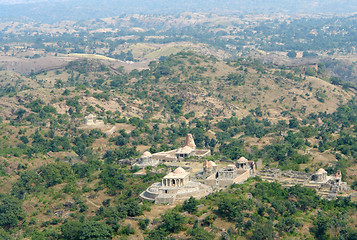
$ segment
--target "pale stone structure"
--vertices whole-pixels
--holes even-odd
[[[210,156],[211,153],[209,149],[196,149],[196,146],[192,135],[188,134],[186,137],[185,142],[185,146],[181,148],[164,152],[154,153],[152,156],[153,159],[159,160],[162,162],[172,162],[184,160],[185,158],[190,157],[192,156],[202,158],[200,157]]]
[[[207,177],[217,172],[218,169],[216,163],[215,163],[212,161],[210,161],[206,160],[205,162],[204,160],[203,167],[203,171],[202,175],[203,177]]]
[[[312,175],[311,180],[317,182],[325,182],[327,179],[327,173],[324,169],[320,168],[316,173]]]
[[[139,162],[136,163],[132,166],[138,166],[140,168],[144,168],[148,166],[150,166],[154,167],[158,165],[159,165],[160,161],[152,158],[152,154],[148,151],[145,151],[140,158]]]
[[[271,181],[276,181],[281,183],[283,187],[290,187],[299,184],[303,186],[312,188],[316,189],[318,194],[325,198],[332,199],[336,198],[337,195],[346,191],[350,189],[349,188],[346,182],[342,182],[342,174],[338,170],[335,176],[328,176],[326,171],[321,168],[313,174],[300,172],[290,170],[284,171],[279,170],[281,169],[271,169],[267,168],[259,172],[258,175],[264,180]]]
[[[324,123],[323,122],[321,119],[322,118],[317,118],[317,122],[316,126],[319,127],[323,126]]]
[[[192,148],[188,146],[185,146],[182,148],[177,149],[176,153],[175,154],[177,159],[182,158],[186,158],[192,156],[194,156],[195,152],[195,149]]]
[[[84,118],[84,124],[89,126],[94,125],[95,125],[97,120],[96,115],[92,114],[90,114]]]
[[[84,123],[86,126],[97,127],[101,127],[105,126],[104,121],[102,120],[98,120],[96,115],[92,114],[87,115],[89,116],[84,117]]]
[[[157,204],[172,204],[176,200],[184,200],[188,199],[192,196],[196,198],[200,198],[205,196],[212,192],[212,190],[209,186],[202,184],[198,182],[191,181],[189,173],[185,171],[182,167],[178,167],[175,171],[171,172],[164,177],[160,183],[155,183],[150,186],[147,190],[140,194],[141,198],[151,201],[153,201]]]
[[[211,171],[211,169],[206,167],[209,163],[204,162],[203,172],[203,176],[210,175],[205,180],[205,184],[214,187],[226,187],[234,183],[242,183],[245,181],[255,173],[255,161],[248,161],[246,158],[242,157],[237,161],[236,165],[231,164],[224,168],[220,169],[215,168],[215,171]],[[209,170],[211,174],[206,173]]]
[[[182,187],[188,183],[190,179],[189,178],[189,173],[185,171],[182,167],[179,167],[174,171],[165,176],[162,180],[162,186],[167,187]]]
[[[255,173],[256,167],[255,162],[253,161],[249,161],[244,157],[240,157],[242,158],[239,158],[236,164],[237,168],[239,169],[248,170],[250,174],[251,174]]]
[[[185,144],[184,145],[189,147],[193,149],[196,149],[196,147],[192,134],[187,134],[185,141]]]

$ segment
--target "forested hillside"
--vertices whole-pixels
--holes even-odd
[[[315,191],[297,186],[283,189],[278,183],[263,182],[256,177],[241,185],[235,185],[199,200],[192,198],[176,206],[160,206],[142,200],[137,196],[154,182],[159,181],[171,169],[163,164],[153,168],[147,168],[145,176],[135,176],[136,168],[118,164],[119,160],[138,157],[145,149],[153,153],[181,147],[187,133],[193,134],[197,147],[211,149],[209,160],[236,160],[240,155],[255,161],[262,160],[264,165],[313,173],[323,166],[331,176],[339,170],[352,189],[349,194],[356,188],[357,154],[356,136],[357,106],[354,88],[328,75],[322,64],[316,68],[278,66],[250,58],[222,61],[212,56],[198,55],[192,52],[180,52],[157,61],[150,61],[148,69],[127,71],[98,59],[75,60],[58,69],[23,75],[6,70],[1,71],[0,132],[0,177],[0,216],[1,236],[5,239],[29,238],[34,239],[168,239],[172,238],[195,239],[233,238],[252,239],[294,238],[325,239],[331,238],[356,239],[356,199],[352,196],[330,201],[320,198]],[[85,126],[82,119],[91,113],[96,115],[106,125],[96,128]]]

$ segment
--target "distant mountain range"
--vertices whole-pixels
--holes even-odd
[[[82,20],[115,16],[126,14],[140,13],[143,14],[177,14],[183,12],[201,12],[224,13],[251,14],[268,14],[272,13],[293,14],[327,14],[325,13],[339,14],[357,12],[357,0],[252,0],[248,1],[244,0],[228,0],[224,1],[212,0],[100,0],[8,0],[0,0],[0,19],[7,20],[32,20],[44,22],[54,22],[64,20]]]

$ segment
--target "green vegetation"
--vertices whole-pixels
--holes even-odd
[[[173,238],[198,239],[231,238],[240,237],[250,239],[297,238],[326,239],[330,238],[353,239],[356,234],[354,222],[344,221],[356,216],[356,205],[354,199],[342,198],[332,201],[321,199],[313,190],[300,187],[282,188],[279,184],[253,179],[242,185],[235,185],[199,200],[192,197],[155,219],[149,214],[161,208],[139,198],[139,194],[154,182],[160,181],[169,169],[164,164],[147,168],[145,176],[137,176],[138,168],[129,169],[126,164],[146,150],[154,153],[182,147],[185,135],[192,133],[198,149],[207,148],[211,150],[210,160],[234,161],[243,156],[250,160],[259,161],[271,167],[304,171],[311,173],[323,166],[331,175],[340,170],[344,179],[356,187],[356,178],[348,169],[356,165],[357,150],[356,139],[357,105],[352,87],[343,89],[339,78],[326,78],[331,84],[308,76],[324,77],[322,65],[310,75],[304,67],[274,66],[255,59],[243,58],[222,62],[211,56],[203,56],[190,52],[180,52],[149,64],[149,69],[127,72],[109,67],[93,60],[73,61],[64,69],[52,72],[59,79],[52,82],[50,94],[42,94],[46,87],[30,90],[16,90],[14,95],[4,95],[5,102],[16,103],[13,111],[5,111],[0,128],[0,166],[1,186],[0,207],[1,221],[0,236],[7,238],[19,236],[34,239],[105,239],[142,236],[147,239],[168,239]],[[83,125],[83,117],[92,112],[107,125],[101,129]],[[31,76],[40,79],[42,73]],[[205,159],[190,158],[197,162]],[[216,69],[217,65],[228,70]],[[222,225],[230,226],[222,231]]]

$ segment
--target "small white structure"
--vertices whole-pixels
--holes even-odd
[[[192,147],[186,146],[185,147],[177,149],[176,153],[175,154],[177,159],[181,158],[185,158],[191,156],[193,156],[195,152],[195,149],[190,148]]]
[[[181,187],[185,185],[185,184],[189,182],[189,173],[185,171],[181,166],[174,171],[165,176],[162,180],[162,186],[167,187]]]
[[[84,118],[84,124],[87,125],[92,126],[90,125],[95,125],[96,123],[97,118],[96,115],[92,114],[90,114]]]
[[[316,173],[312,175],[311,180],[317,182],[326,182],[327,180],[327,172],[322,168],[320,168]]]
[[[244,157],[242,157],[238,159],[237,164],[238,168],[245,169],[249,169],[247,168],[248,164],[248,160]]]
[[[210,169],[206,167],[207,163],[205,161],[203,168],[203,176],[209,176],[205,180],[205,184],[214,187],[226,187],[234,183],[240,184],[247,180],[251,176],[255,173],[255,161],[248,161],[245,157],[241,157],[235,164],[231,164],[224,168],[218,170],[215,166],[214,171],[210,171],[210,174],[206,174],[208,173],[206,169]]]
[[[216,164],[215,162],[206,160],[205,162],[204,160],[203,167],[203,171],[202,173],[203,177],[207,177],[217,172],[218,169]]]
[[[92,114],[87,115],[89,116],[84,117],[84,123],[86,126],[97,127],[101,127],[105,126],[104,121],[102,120],[98,120],[96,115]]]
[[[140,158],[140,160],[139,162],[134,164],[133,166],[138,166],[140,168],[144,168],[148,166],[152,166],[154,167],[158,165],[159,165],[160,161],[152,158],[152,154],[148,151],[145,151]]]

